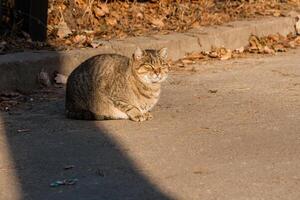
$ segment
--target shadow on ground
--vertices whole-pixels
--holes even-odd
[[[172,198],[164,193],[141,173],[130,159],[125,150],[111,137],[109,132],[90,121],[79,121],[66,119],[64,115],[64,97],[46,102],[29,105],[25,110],[1,114],[5,131],[1,131],[2,137],[7,139],[9,156],[12,161],[15,174],[20,188],[19,192],[21,197],[16,199],[26,200],[50,200],[67,199],[90,200],[139,199],[160,199],[167,200]],[[78,182],[74,185],[54,187],[49,186],[53,181],[78,178]],[[10,200],[15,199],[14,195],[3,192],[4,197],[0,199]],[[71,165],[75,167],[71,169],[63,169]],[[18,132],[18,130],[27,130],[28,132]],[[7,191],[6,186],[2,184],[3,189]],[[1,167],[0,168],[5,168],[5,164]]]

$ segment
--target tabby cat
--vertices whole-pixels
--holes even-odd
[[[139,122],[152,119],[152,115],[149,112],[158,101],[161,89],[161,83],[168,77],[168,65],[166,61],[167,55],[167,48],[163,48],[159,50],[143,50],[137,48],[131,58],[116,54],[103,54],[95,56],[87,60],[77,67],[70,75],[67,81],[66,96],[66,114],[68,118],[92,120],[121,119],[128,119]]]

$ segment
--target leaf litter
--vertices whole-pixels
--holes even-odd
[[[81,0],[65,0],[55,1],[49,1],[53,8],[49,10],[48,29],[49,41],[53,46],[67,42],[68,46],[82,47],[83,46],[94,46],[91,44],[94,39],[100,39],[107,40],[115,38],[124,38],[130,36],[135,36],[148,35],[157,33],[182,32],[192,28],[209,25],[216,25],[225,23],[231,21],[246,18],[251,18],[263,16],[285,16],[289,10],[294,10],[300,6],[300,2],[297,0],[282,1],[278,0],[267,1],[261,0],[238,1],[222,0],[196,0],[188,1],[180,0],[174,1],[170,0],[132,1],[111,1]],[[64,21],[72,32],[67,38],[61,38],[56,35],[60,28],[56,26]],[[82,40],[76,43],[68,43],[67,40],[71,40],[78,35],[86,35],[87,41]],[[90,33],[85,32],[87,29]]]
[[[45,43],[31,41],[26,34],[22,34],[15,28],[0,38],[0,53],[5,53],[15,51],[23,51],[26,49],[50,49],[61,50],[75,48],[89,47],[96,48],[100,45],[93,40],[109,40],[115,38],[125,38],[131,36],[144,36],[158,33],[165,34],[172,32],[183,32],[189,29],[202,26],[222,24],[231,21],[249,18],[257,18],[265,16],[287,16],[289,12],[300,10],[300,0],[241,0],[237,1],[231,0],[179,0],[175,1],[169,0],[157,0],[139,1],[135,0],[131,1],[127,0],[122,1],[108,0],[103,1],[99,0],[49,0],[48,13],[48,22],[47,27],[48,41]],[[17,27],[20,27],[19,22],[15,22]],[[228,58],[230,53],[227,53]]]
[[[250,54],[268,54],[272,55],[278,52],[285,52],[289,49],[292,49],[300,46],[300,36],[291,33],[286,36],[279,34],[273,34],[263,37],[259,37],[252,34],[249,38],[249,42],[247,46],[238,48],[233,50],[228,49],[223,47],[212,47],[210,51],[193,52],[186,54],[186,56],[174,62],[169,63],[173,66],[173,70],[180,70],[191,69],[189,68],[185,68],[189,65],[213,59],[222,60],[226,60],[234,58],[238,58],[245,57]]]

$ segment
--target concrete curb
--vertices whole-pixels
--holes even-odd
[[[136,47],[139,46],[142,48],[156,48],[167,47],[169,50],[169,57],[174,60],[181,58],[188,52],[199,51],[205,51],[210,50],[212,46],[217,47],[224,47],[234,49],[247,45],[249,36],[253,34],[260,36],[268,35],[274,33],[278,33],[285,35],[291,33],[295,33],[295,19],[291,17],[284,17],[278,18],[269,17],[257,20],[239,21],[233,22],[220,26],[204,27],[190,30],[184,33],[174,33],[167,35],[157,35],[146,37],[139,37],[127,38],[124,40],[118,40],[104,41],[101,47],[94,49],[82,49],[58,52],[41,51],[35,52],[15,53],[0,56],[0,91],[18,90],[27,92],[38,87],[37,80],[37,75],[42,69],[52,74],[55,70],[63,74],[67,75],[83,61],[92,56],[103,53],[117,53],[130,56]]]

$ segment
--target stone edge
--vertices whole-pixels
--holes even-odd
[[[249,36],[253,34],[261,36],[277,33],[284,35],[291,33],[295,33],[295,19],[292,17],[283,17],[277,18],[271,17],[267,17],[262,19],[231,22],[220,26],[203,27],[190,30],[184,33],[173,33],[166,35],[157,35],[145,37],[134,37],[123,40],[119,40],[103,41],[102,45],[95,49],[79,49],[68,51],[55,52],[41,51],[7,54],[0,56],[0,91],[8,91],[15,90],[28,92],[38,87],[37,78],[37,74],[43,70],[51,75],[55,70],[62,74],[67,75],[82,62],[92,56],[103,53],[118,53],[123,55],[130,56],[136,47],[147,48],[156,48],[167,47],[169,50],[169,58],[175,60],[183,57],[186,53],[196,51],[207,51],[214,47],[224,47],[234,49],[247,45]]]

